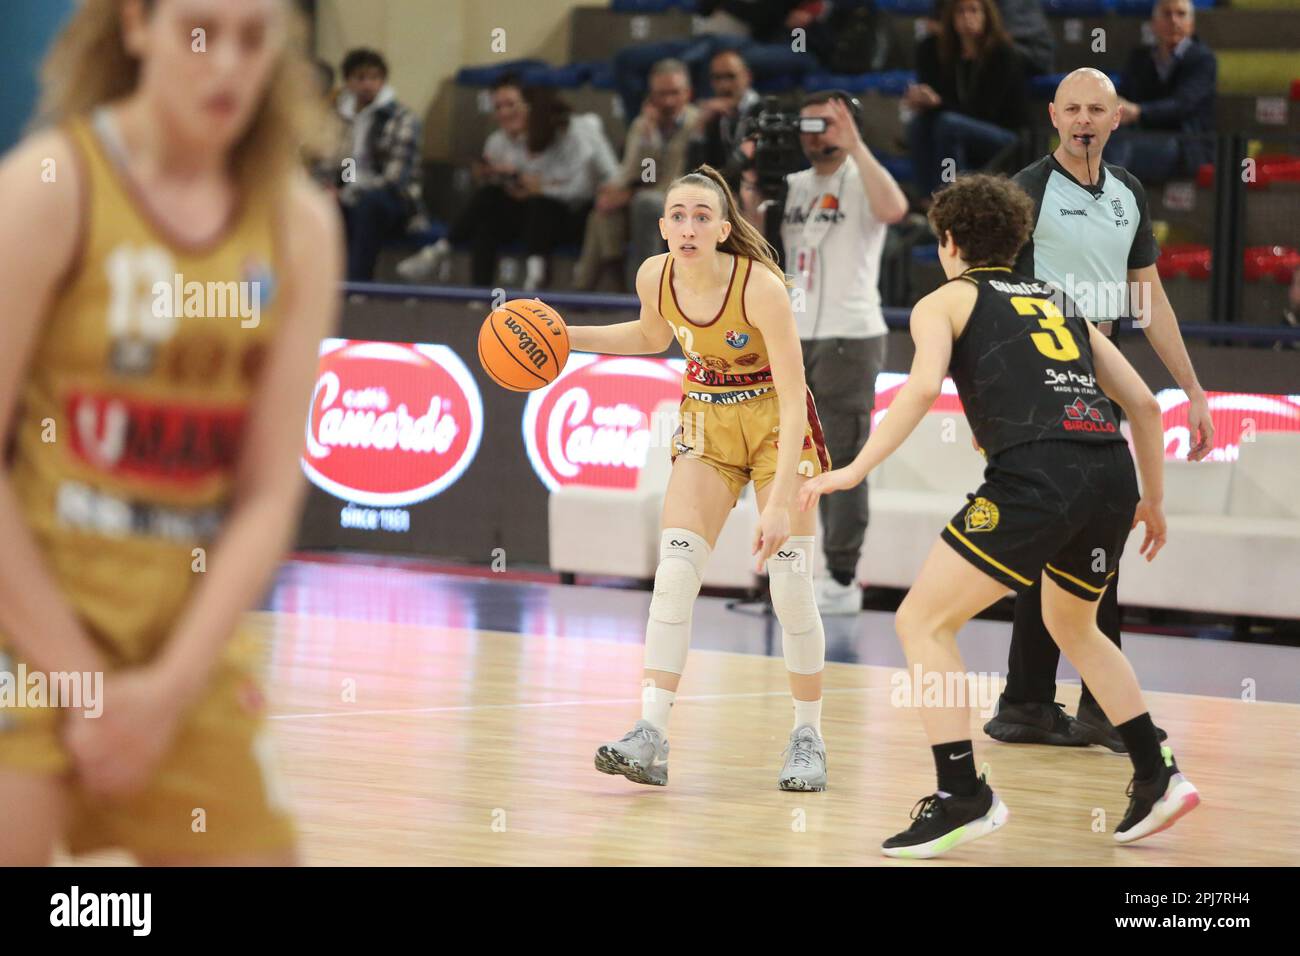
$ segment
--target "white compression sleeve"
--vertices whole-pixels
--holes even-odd
[[[660,547],[660,560],[657,568],[646,634],[644,661],[646,669],[679,674],[683,672],[689,646],[693,606],[701,586],[702,574],[711,549],[702,536],[686,529],[668,528],[662,532]]]
[[[818,673],[825,667],[825,639],[822,621],[816,602],[813,582],[814,536],[793,536],[766,562],[773,607],[781,624],[783,633],[783,651],[788,671],[806,676]]]

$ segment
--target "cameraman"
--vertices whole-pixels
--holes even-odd
[[[887,328],[882,315],[878,279],[887,226],[903,219],[908,211],[908,200],[894,179],[865,146],[855,121],[856,101],[843,91],[826,91],[805,96],[800,113],[800,145],[812,168],[789,174],[780,231],[786,272],[794,275],[794,315],[801,340],[806,379],[814,395],[832,462],[851,461],[868,439],[875,398],[875,382],[885,360]],[[829,579],[819,582],[818,603],[822,614],[856,614],[863,598],[855,576],[869,518],[866,481],[850,493],[823,496],[819,502]]]

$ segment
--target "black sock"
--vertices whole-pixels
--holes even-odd
[[[853,582],[854,578],[854,571],[844,571],[830,570],[831,577],[841,586],[847,586]]]
[[[1079,709],[1088,706],[1100,711],[1101,709],[1091,691],[1086,684],[1083,684],[1079,705]]]
[[[979,782],[974,761],[972,742],[968,739],[962,741],[952,742],[931,746],[936,767],[939,790],[958,796],[971,796],[979,790]]]
[[[1160,768],[1162,754],[1154,725],[1148,712],[1143,713],[1116,727],[1127,749],[1134,767],[1135,778],[1140,781],[1148,781],[1155,777]]]

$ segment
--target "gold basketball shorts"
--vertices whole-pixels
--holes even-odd
[[[218,857],[283,851],[294,845],[294,830],[265,722],[265,698],[255,670],[251,639],[240,634],[247,651],[227,655],[215,667],[206,691],[181,720],[170,748],[146,785],[131,796],[111,800],[88,794],[78,786],[58,729],[67,712],[56,707],[0,706],[0,769],[57,775],[69,782],[71,811],[64,832],[67,849],[75,854],[111,847],[124,849],[138,856]],[[16,673],[17,664],[0,649],[0,670]]]
[[[680,405],[680,423],[673,440],[672,457],[674,462],[683,455],[701,460],[721,476],[734,497],[738,497],[746,484],[752,480],[757,491],[763,489],[775,476],[778,455],[780,414],[778,396],[774,387],[725,393],[687,392]],[[807,416],[798,468],[799,475],[813,477],[832,468],[811,390],[807,390]]]

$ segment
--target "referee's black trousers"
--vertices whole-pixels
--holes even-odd
[[[1003,692],[1009,701],[1050,703],[1055,700],[1057,667],[1060,657],[1060,651],[1043,622],[1041,599],[1042,586],[1041,581],[1033,587],[1021,591],[1016,598],[1007,679]],[[1118,573],[1117,569],[1099,602],[1097,623],[1100,629],[1116,646],[1120,647],[1120,616],[1117,595]],[[1080,700],[1095,700],[1085,682]]]

